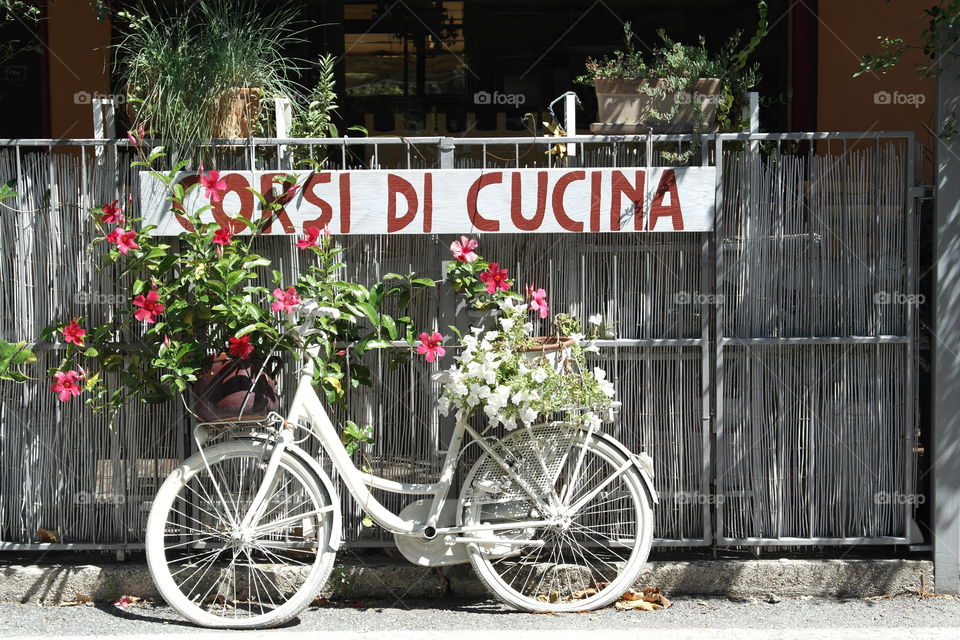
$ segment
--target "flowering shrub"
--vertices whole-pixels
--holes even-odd
[[[462,349],[454,358],[455,364],[435,377],[444,386],[439,409],[445,415],[453,408],[462,416],[482,411],[491,427],[500,425],[509,430],[532,423],[558,411],[580,409],[579,419],[594,426],[599,424],[598,411],[611,407],[615,390],[602,368],[588,370],[585,353],[598,350],[584,333],[579,321],[565,314],[557,314],[553,321],[557,332],[549,353],[543,349],[544,343],[532,338],[533,324],[528,318],[531,311],[543,319],[550,315],[546,290],[530,286],[526,288],[528,304],[515,292],[507,271],[497,263],[484,261],[475,251],[478,247],[477,239],[463,237],[450,246],[454,259],[448,269],[448,277],[457,291],[461,292],[474,309],[495,309],[498,313],[497,329],[473,328],[469,334],[461,337]],[[437,332],[421,334],[419,351],[430,362],[445,354],[442,349],[436,350],[443,338]],[[591,316],[591,338],[599,337],[601,318]],[[561,350],[561,337],[568,342]]]
[[[279,176],[280,195],[253,193],[261,202],[266,215],[257,220],[235,218],[207,224],[200,220],[209,205],[188,213],[183,205],[191,189],[202,189],[207,201],[221,201],[227,183],[214,171],[202,173],[197,184],[185,189],[178,181],[184,162],[165,172],[152,171],[168,188],[171,215],[180,215],[191,227],[179,236],[178,249],[149,233],[150,227],[139,228],[142,220],[125,216],[117,201],[89,210],[91,221],[101,233],[92,246],[107,246],[101,260],[117,282],[118,293],[127,299],[110,322],[96,326],[84,326],[82,317],[44,330],[41,340],[63,339],[68,349],[61,365],[50,371],[52,390],[64,403],[86,392],[87,402],[95,408],[120,407],[130,396],[156,403],[188,391],[213,353],[224,352],[234,359],[264,361],[272,354],[286,351],[300,358],[305,344],[321,345],[315,360],[315,381],[331,403],[343,397],[347,386],[369,383],[369,372],[359,359],[367,350],[389,346],[391,341],[404,337],[414,343],[408,317],[394,318],[382,312],[385,300],[414,288],[432,285],[433,281],[391,274],[387,278],[402,282],[367,287],[338,278],[343,263],[329,233],[315,227],[306,228],[296,247],[314,254],[313,264],[293,283],[283,283],[280,272],[268,270],[272,262],[254,252],[254,243],[282,207],[300,188],[293,176]],[[24,345],[0,345],[0,371],[7,379],[26,379],[14,366],[35,360]],[[316,321],[315,332],[305,338],[291,330],[301,321],[294,313],[304,299],[314,299],[328,311]],[[149,168],[165,154],[159,147],[133,164]],[[103,372],[118,373],[122,386],[113,390],[108,389]]]

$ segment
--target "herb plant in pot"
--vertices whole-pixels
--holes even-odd
[[[744,94],[760,80],[757,66],[748,66],[745,61],[766,34],[766,2],[759,2],[760,22],[757,30],[750,42],[743,49],[739,48],[740,33],[736,33],[715,53],[709,52],[702,37],[693,45],[673,42],[662,29],[658,32],[663,43],[649,54],[636,50],[631,22],[624,23],[624,48],[599,59],[587,58],[586,73],[577,80],[595,87],[598,105],[598,121],[590,126],[593,133],[712,133],[721,130],[739,130]]]
[[[141,2],[115,15],[120,38],[116,48],[116,61],[119,83],[127,95],[128,114],[133,120],[132,130],[143,127],[150,136],[163,138],[174,152],[217,138],[246,137],[253,134],[263,96],[297,96],[302,92],[294,79],[299,74],[300,64],[286,54],[287,47],[304,41],[298,30],[297,9],[289,3],[266,9],[251,0],[198,0],[165,5]]]

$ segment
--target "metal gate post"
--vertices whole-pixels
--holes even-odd
[[[960,593],[960,394],[956,393],[960,385],[960,136],[954,135],[947,141],[939,137],[935,140],[936,150],[936,225],[935,229],[936,263],[934,306],[935,338],[932,448],[934,563],[936,590],[942,593]],[[953,56],[943,55],[943,68],[938,69],[936,123],[939,132],[960,108],[960,81],[957,76],[958,66]]]

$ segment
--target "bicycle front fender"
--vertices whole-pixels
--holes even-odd
[[[329,495],[333,509],[333,520],[329,546],[332,550],[338,551],[342,544],[342,521],[339,496],[329,476],[316,460],[304,450],[291,442],[284,444],[284,452],[288,452],[299,460],[312,472]],[[268,440],[265,434],[253,434],[248,437]]]
[[[638,454],[632,453],[624,444],[611,435],[603,432],[594,431],[592,436],[601,439],[618,450],[630,460],[634,463],[643,480],[649,496],[654,505],[659,504],[659,499],[653,483],[654,474],[652,457],[644,451]]]

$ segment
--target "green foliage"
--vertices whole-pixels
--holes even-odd
[[[694,45],[672,41],[663,29],[657,30],[663,45],[653,49],[649,55],[635,49],[632,25],[628,21],[623,26],[624,47],[599,59],[588,58],[585,65],[587,72],[576,79],[580,82],[592,86],[597,79],[622,78],[660,80],[639,87],[639,91],[655,98],[688,90],[698,78],[715,78],[721,81],[721,94],[718,110],[718,121],[722,130],[739,132],[745,93],[760,82],[759,66],[746,64],[748,59],[768,33],[767,4],[762,0],[757,3],[758,13],[758,24],[752,37],[744,47],[740,47],[741,32],[735,32],[719,50],[710,53],[702,35]],[[668,120],[678,111],[681,105],[677,103],[669,113],[651,112],[654,118]],[[699,130],[703,124],[698,121],[694,130]],[[701,114],[700,110],[695,109],[694,114]]]
[[[27,343],[23,341],[16,343],[10,343],[0,339],[0,380],[6,380],[16,382],[23,382],[28,379],[26,375],[19,370],[19,367],[34,363],[37,359],[34,353],[27,347]]]
[[[0,27],[16,22],[32,27],[41,19],[42,13],[39,7],[39,2],[27,0],[0,0]],[[0,44],[0,65],[5,64],[22,53],[34,48],[39,48],[40,42],[34,42],[15,39],[9,39]]]
[[[250,0],[201,0],[163,5],[143,0],[130,10],[116,12],[116,22],[121,38],[116,48],[119,77],[135,114],[135,127],[143,126],[149,134],[166,139],[174,151],[189,149],[216,136],[224,112],[235,88],[256,88],[267,98],[282,95],[293,98],[301,91],[294,79],[300,72],[299,64],[285,54],[285,47],[304,41],[298,28],[297,10],[291,3],[267,9]]]
[[[944,63],[950,61],[960,55],[956,45],[960,39],[960,0],[943,0],[924,9],[924,14],[927,19],[925,28],[921,32],[918,42],[908,44],[901,38],[881,35],[876,36],[881,50],[877,53],[867,54],[862,57],[860,67],[853,77],[858,77],[868,73],[876,73],[885,74],[898,65],[903,55],[910,49],[920,49],[930,61],[915,64],[917,71],[921,77],[932,77],[938,74],[941,67],[948,66]]]
[[[373,444],[374,441],[372,437],[373,431],[372,426],[368,425],[360,426],[347,419],[346,424],[341,436],[341,440],[347,453],[352,456],[355,453],[365,444]]]
[[[177,212],[193,227],[179,236],[176,247],[149,233],[149,226],[136,235],[137,246],[123,255],[112,242],[101,263],[118,281],[118,294],[125,299],[110,322],[89,328],[83,348],[70,343],[65,359],[55,371],[84,370],[89,403],[96,409],[122,406],[132,396],[148,402],[160,402],[187,391],[196,380],[210,352],[227,351],[230,339],[244,339],[254,348],[249,358],[264,360],[272,354],[287,352],[293,358],[301,358],[307,347],[318,347],[313,354],[316,384],[329,403],[341,402],[350,387],[370,383],[370,372],[361,359],[367,351],[391,346],[390,341],[410,333],[408,316],[393,318],[384,308],[402,309],[410,300],[410,290],[424,285],[418,279],[405,276],[400,284],[379,283],[370,289],[341,278],[343,249],[336,247],[331,237],[323,234],[307,250],[315,259],[292,285],[299,299],[316,301],[322,312],[315,318],[314,331],[305,338],[294,330],[302,320],[297,314],[271,311],[277,289],[288,290],[270,261],[255,251],[258,241],[286,202],[300,188],[293,175],[277,176],[280,194],[253,192],[265,214],[256,219],[234,218],[224,222],[204,223],[200,216],[210,210],[209,204],[190,212],[187,207],[197,183],[185,190],[180,183],[185,160],[164,172],[152,170],[151,175],[167,187],[170,216]],[[136,301],[153,294],[163,307],[155,322],[143,323],[135,317]],[[167,155],[161,147],[147,153],[141,145],[141,159],[133,164],[148,168]],[[89,210],[91,221],[106,236],[102,207]],[[123,386],[109,391],[101,372],[117,373]],[[64,326],[48,327],[40,339],[53,339]],[[116,345],[137,343],[137,349],[121,348]],[[135,219],[124,222],[128,228],[143,221]],[[90,248],[104,244],[105,237],[99,237]],[[222,243],[225,230],[234,234]],[[221,243],[213,242],[219,232]]]
[[[332,119],[335,112],[338,108],[334,73],[335,57],[329,53],[321,56],[317,64],[317,68],[319,76],[317,83],[309,97],[307,106],[292,123],[291,132],[291,137],[315,138],[338,137],[338,131]]]

